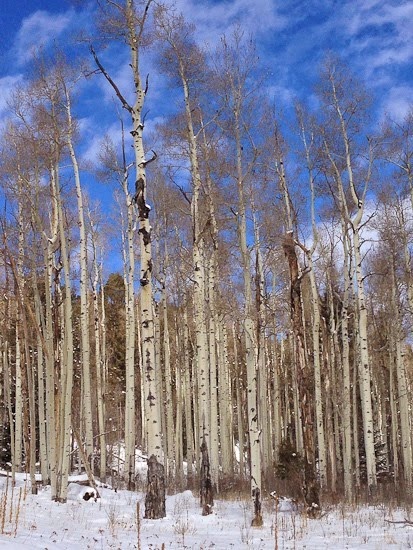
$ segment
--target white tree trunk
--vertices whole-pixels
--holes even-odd
[[[357,288],[357,301],[359,321],[359,333],[358,331],[360,350],[359,372],[361,397],[363,404],[363,421],[364,443],[366,459],[367,477],[368,487],[373,490],[377,483],[376,474],[376,464],[374,444],[374,425],[371,384],[371,377],[368,350],[367,321],[367,309],[365,303],[365,297],[361,261],[361,257],[359,237],[359,233],[355,230],[353,236],[355,267],[355,273]]]
[[[104,298],[99,305],[99,283],[101,287],[102,296],[104,291],[101,282],[101,271],[99,263],[96,240],[97,236],[93,221],[89,212],[91,230],[91,235],[93,270],[94,274],[92,286],[94,325],[95,343],[95,361],[96,383],[97,414],[100,457],[100,480],[104,483],[106,480],[106,469],[107,457],[106,446],[105,423],[105,402],[106,386],[105,363],[105,355],[104,351],[105,343],[102,330],[105,325],[105,307]]]
[[[219,394],[220,434],[221,466],[221,470],[224,477],[232,477],[234,472],[233,463],[233,423],[232,410],[231,387],[231,380],[227,350],[227,337],[225,324],[222,318],[218,320],[217,332],[218,336],[218,378]]]
[[[410,402],[410,396],[402,350],[402,339],[400,333],[400,318],[396,285],[394,261],[392,263],[392,300],[393,320],[392,329],[395,352],[397,390],[400,415],[401,446],[404,480],[409,488],[412,483],[412,444],[410,420],[409,416]]]
[[[59,502],[66,502],[70,461],[71,443],[72,407],[73,365],[73,336],[72,313],[72,304],[70,270],[69,258],[65,228],[62,203],[60,193],[57,167],[52,168],[52,179],[56,196],[61,254],[64,275],[65,287],[64,300],[62,305],[64,314],[64,330],[62,348],[61,383],[60,406],[60,436],[58,484],[57,498]]]
[[[217,361],[216,337],[218,329],[217,322],[215,298],[215,258],[212,254],[209,265],[209,285],[208,289],[209,307],[209,352],[210,374],[210,426],[211,430],[210,447],[211,476],[214,487],[217,492],[219,491],[219,440],[218,417],[218,389],[222,392],[222,388],[218,388],[218,374]]]
[[[68,122],[66,138],[74,174],[77,201],[78,217],[78,223],[80,235],[79,247],[80,253],[80,316],[81,338],[82,376],[82,409],[84,421],[84,431],[86,455],[90,464],[92,462],[93,448],[92,396],[91,391],[90,362],[89,312],[88,295],[87,245],[87,241],[83,200],[83,196],[80,178],[79,168],[73,144],[73,122],[72,117],[70,92],[65,85],[67,124]]]
[[[327,483],[327,464],[324,428],[323,400],[321,374],[320,349],[320,318],[319,299],[317,286],[315,276],[312,254],[308,254],[307,257],[311,290],[312,309],[313,317],[312,329],[314,374],[315,382],[315,412],[316,428],[318,448],[318,464],[320,485],[323,489]]]

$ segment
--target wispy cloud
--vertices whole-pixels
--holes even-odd
[[[214,46],[222,35],[231,31],[234,26],[239,24],[253,34],[264,33],[284,28],[287,23],[287,18],[279,13],[277,3],[272,0],[260,0],[256,1],[246,0],[228,0],[221,2],[201,2],[197,0],[178,0],[175,7],[197,26],[197,35],[199,43]]]
[[[371,72],[378,68],[388,67],[392,69],[396,65],[408,63],[413,59],[413,27],[411,23],[413,19],[413,4],[410,0],[399,2],[391,2],[375,0],[357,3],[357,7],[350,11],[349,16],[343,20],[345,32],[351,39],[350,51],[357,53],[360,57],[364,56],[366,70]]]
[[[402,122],[408,113],[412,109],[413,101],[413,87],[409,86],[394,86],[389,91],[381,106],[382,118],[387,115],[393,120],[398,123]]]
[[[68,29],[73,21],[75,12],[71,10],[62,14],[52,14],[46,11],[39,10],[23,20],[15,41],[15,51],[17,62],[21,65],[28,62],[39,47],[46,46],[61,36],[64,31]]]

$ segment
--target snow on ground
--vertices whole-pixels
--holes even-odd
[[[167,517],[161,520],[143,520],[144,506],[144,494],[120,490],[116,492],[109,488],[100,488],[101,499],[84,501],[83,495],[94,490],[74,482],[70,483],[67,503],[61,504],[50,501],[50,487],[39,488],[39,495],[31,495],[29,483],[25,481],[23,475],[19,475],[13,493],[9,484],[6,492],[6,477],[0,477],[0,548],[34,550],[137,549],[143,550],[170,549],[212,549],[216,550],[267,549],[360,549],[373,550],[413,548],[413,527],[391,522],[403,520],[409,516],[408,510],[390,509],[386,506],[349,508],[340,505],[331,510],[327,509],[321,519],[309,520],[294,506],[283,500],[279,509],[275,512],[275,500],[269,499],[264,504],[264,528],[250,528],[251,514],[251,502],[240,500],[217,500],[212,515],[205,517],[201,516],[197,498],[189,491],[167,497]]]

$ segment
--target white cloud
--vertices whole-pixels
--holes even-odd
[[[24,19],[17,35],[15,45],[16,57],[19,64],[23,64],[28,62],[39,47],[49,44],[58,37],[69,27],[73,20],[74,12],[70,11],[62,14],[51,14],[40,9]]]
[[[278,30],[286,26],[287,20],[277,12],[277,3],[272,0],[228,0],[216,3],[207,3],[194,0],[177,0],[176,5],[178,10],[182,12],[186,18],[196,25],[197,31],[197,39],[200,44],[207,44],[212,47],[216,44],[221,36],[230,32],[232,27],[239,24],[253,34],[262,33]]]
[[[385,25],[393,25],[399,34],[403,34],[404,39],[407,39],[413,35],[413,31],[411,23],[413,16],[413,4],[410,0],[391,5],[391,3],[380,0],[372,0],[374,1],[361,2],[357,3],[357,7],[353,12],[351,16],[347,21],[347,29],[350,34],[355,34],[361,31],[368,26],[372,26],[381,27]]]
[[[413,87],[407,86],[394,86],[389,91],[381,107],[382,117],[383,118],[387,115],[396,122],[402,122],[408,113],[412,109],[413,103]]]
[[[277,84],[273,84],[266,87],[267,94],[271,99],[274,98],[277,108],[282,108],[287,105],[292,105],[297,98],[297,95],[295,90],[286,86],[281,85]]]
[[[391,68],[396,65],[407,63],[413,58],[413,27],[411,23],[413,19],[413,4],[411,0],[395,3],[373,0],[357,3],[347,18],[343,16],[342,20],[345,32],[351,39],[350,50],[358,53],[363,60],[367,74],[371,74],[374,69],[386,67]]]

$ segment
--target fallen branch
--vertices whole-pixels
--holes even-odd
[[[393,524],[401,524],[404,526],[413,526],[413,521],[406,519],[398,521],[389,520],[385,520],[385,522]]]

